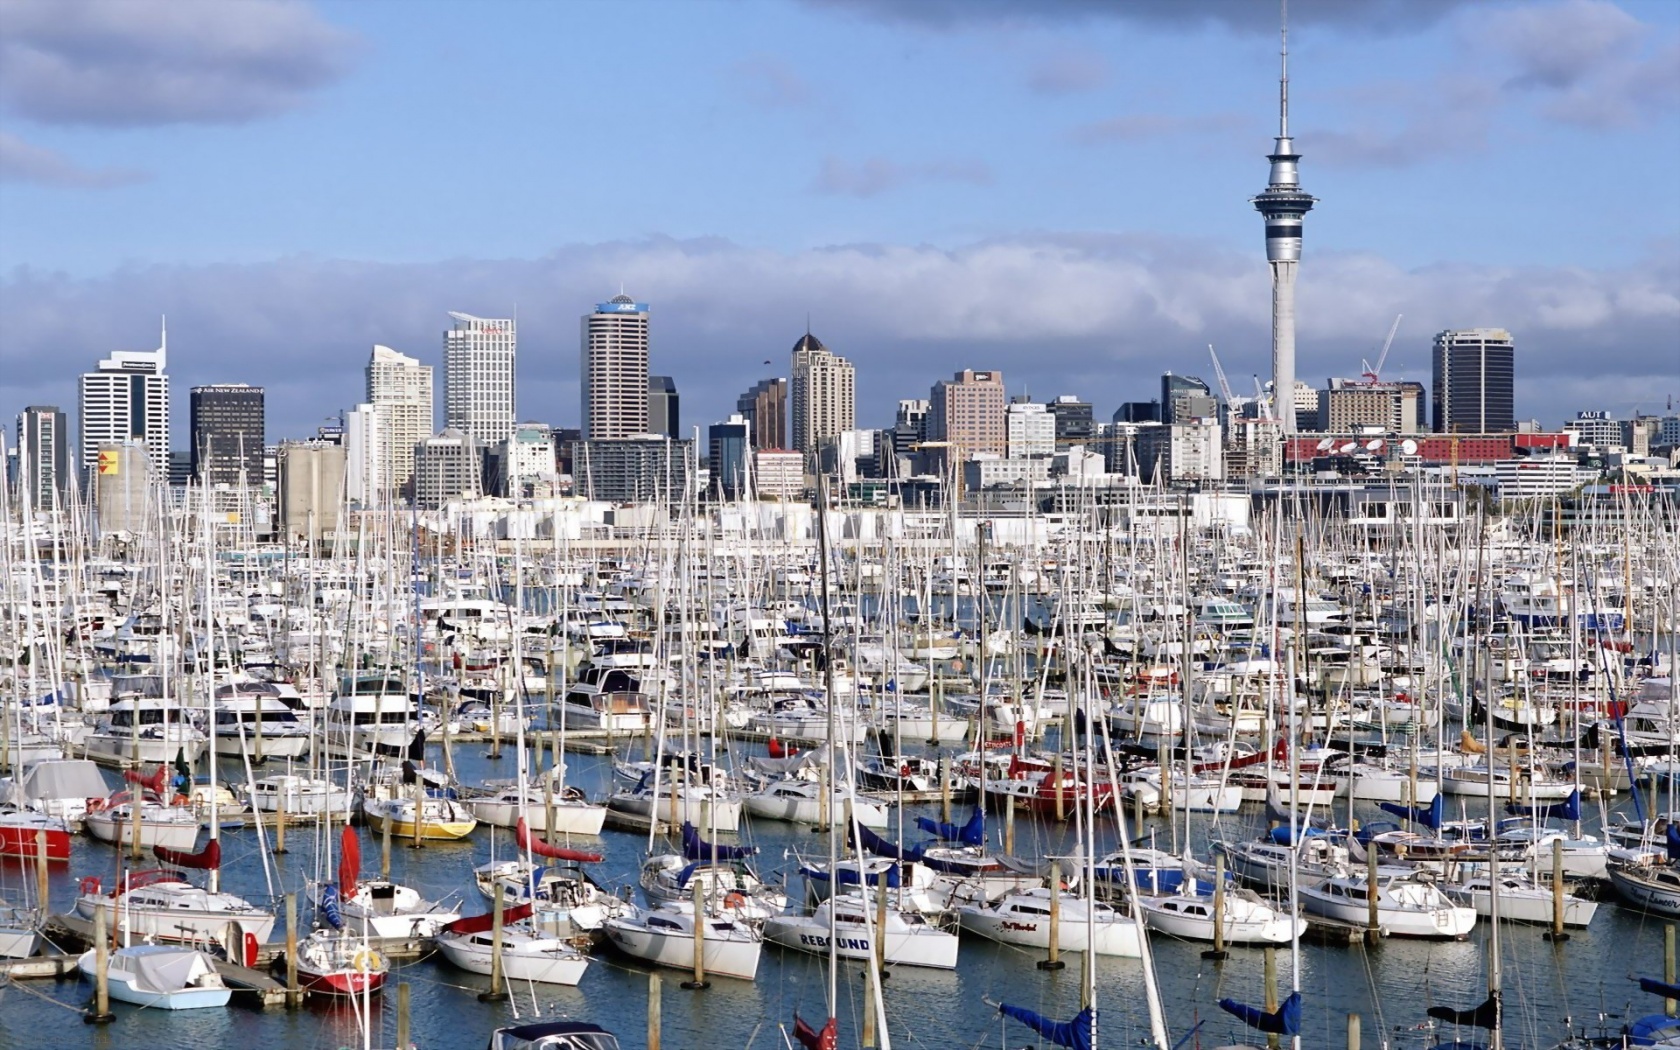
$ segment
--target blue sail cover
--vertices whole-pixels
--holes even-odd
[[[1440,828],[1444,818],[1444,795],[1438,791],[1431,803],[1428,807],[1410,807],[1400,803],[1378,802],[1380,809],[1405,819],[1409,819],[1433,830]]]
[[[1504,808],[1508,814],[1522,816],[1532,816],[1544,819],[1555,819],[1571,821],[1581,820],[1582,814],[1580,803],[1580,792],[1577,787],[1563,802],[1548,805],[1534,806],[1507,803]]]
[[[916,862],[921,860],[921,851],[917,849],[904,848],[884,838],[866,826],[859,824],[857,828],[858,835],[857,842],[870,854],[904,862]]]
[[[1095,1044],[1094,1035],[1098,1012],[1093,1008],[1087,1007],[1069,1021],[1057,1021],[1043,1016],[1029,1009],[1000,1003],[999,1012],[1025,1024],[1054,1045],[1079,1050],[1092,1050]]]
[[[708,843],[701,839],[698,831],[691,822],[684,821],[681,830],[684,858],[691,861],[705,860],[710,861],[714,856],[719,861],[730,861],[742,859],[755,855],[758,851],[757,847],[749,846],[730,846]]]
[[[328,883],[322,889],[320,900],[320,910],[330,925],[336,929],[343,929],[344,925],[339,906],[339,893],[337,885]]]
[[[1259,1007],[1250,1006],[1228,998],[1219,1000],[1218,1006],[1260,1032],[1292,1036],[1299,1034],[1302,1014],[1302,998],[1299,992],[1292,992],[1276,1011],[1269,1012]]]
[[[1665,836],[1665,845],[1668,860],[1673,861],[1680,860],[1680,829],[1674,823],[1670,823],[1667,828]]]
[[[1653,978],[1642,978],[1638,982],[1642,991],[1672,999],[1680,1000],[1680,985],[1669,984]]]
[[[900,865],[892,864],[881,872],[872,872],[867,874],[866,885],[873,886],[881,885],[884,873],[886,888],[895,889],[901,886]],[[840,886],[859,885],[859,872],[854,868],[840,868],[838,882]],[[803,866],[799,869],[802,876],[810,880],[827,883],[830,879],[829,872],[818,869]]]
[[[985,840],[983,808],[977,803],[967,823],[959,827],[953,823],[940,822],[927,817],[916,817],[917,827],[946,841],[956,841],[966,846],[981,846]]]

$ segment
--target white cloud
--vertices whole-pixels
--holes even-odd
[[[150,177],[147,173],[128,169],[93,169],[82,166],[57,151],[28,142],[0,130],[0,182],[26,183],[71,188],[108,188],[144,181]]]
[[[990,240],[956,247],[856,243],[787,254],[712,240],[663,239],[568,246],[540,259],[389,265],[296,257],[250,266],[136,267],[85,280],[21,269],[0,282],[0,415],[33,403],[74,404],[74,374],[114,348],[149,345],[160,313],[168,313],[176,387],[217,380],[267,384],[273,434],[300,435],[359,398],[367,349],[377,340],[438,364],[445,310],[496,316],[520,304],[521,416],[575,425],[577,318],[620,285],[653,306],[653,368],[676,377],[688,426],[722,418],[740,392],[767,373],[786,374],[788,352],[811,314],[815,334],[859,366],[859,420],[882,426],[898,397],[921,395],[934,381],[961,367],[1000,368],[1013,391],[1026,387],[1040,397],[1075,391],[1110,413],[1120,401],[1149,396],[1161,369],[1202,370],[1212,341],[1238,387],[1269,367],[1269,283],[1260,258],[1192,241],[1131,236],[1046,234]],[[1396,312],[1406,315],[1385,373],[1428,382],[1430,339],[1442,327],[1501,326],[1516,335],[1523,395],[1518,413],[1557,423],[1579,410],[1656,397],[1680,384],[1680,268],[1669,245],[1639,264],[1608,270],[1443,265],[1407,271],[1373,254],[1317,254],[1303,266],[1300,287],[1301,376],[1351,375],[1380,342]]]
[[[170,0],[6,0],[0,23],[0,104],[12,113],[40,122],[105,126],[145,126],[181,123],[237,123],[293,109],[310,93],[338,79],[347,69],[354,41],[348,33],[321,20],[307,4],[277,0],[247,0],[187,3]]]

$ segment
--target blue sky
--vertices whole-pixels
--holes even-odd
[[[446,310],[521,317],[521,416],[575,425],[577,316],[622,285],[653,305],[654,369],[676,376],[687,426],[713,422],[763,373],[780,371],[804,323],[859,366],[860,421],[889,423],[893,404],[961,367],[1002,368],[1012,392],[1085,394],[1103,414],[1149,390],[1162,367],[1204,374],[1212,341],[1241,389],[1268,367],[1268,291],[1259,221],[1246,199],[1263,187],[1276,114],[1276,6],[1266,0],[784,0],[780,2],[532,3],[0,0],[0,413],[43,401],[74,407],[74,375],[114,348],[153,345],[157,314],[169,313],[179,422],[190,384],[241,380],[269,385],[271,435],[295,437],[360,397],[360,370],[375,340],[437,363]],[[1352,374],[1404,311],[1388,374],[1427,380],[1429,336],[1444,326],[1505,325],[1519,339],[1519,412],[1556,424],[1580,408],[1660,410],[1680,375],[1680,3],[1296,0],[1292,7],[1292,118],[1307,188],[1323,201],[1309,218],[1301,288],[1301,375]]]

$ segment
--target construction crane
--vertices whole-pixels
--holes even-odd
[[[1225,401],[1228,411],[1236,412],[1235,400],[1230,385],[1212,344],[1208,344],[1208,347],[1214,370],[1220,391]]]
[[[1380,374],[1389,352],[1403,314],[1397,314],[1384,342],[1376,362],[1374,366],[1362,359],[1362,375],[1365,380],[1365,385],[1375,385],[1379,382]]]
[[[1276,418],[1271,400],[1266,397],[1263,384],[1258,375],[1253,376],[1256,393],[1256,403],[1262,420],[1272,420]]]

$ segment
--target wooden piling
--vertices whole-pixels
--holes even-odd
[[[1061,916],[1061,863],[1059,859],[1052,859],[1050,869],[1050,889],[1049,940],[1047,958],[1036,963],[1039,970],[1060,970],[1066,965],[1059,958],[1059,947]]]

